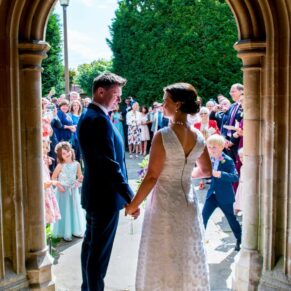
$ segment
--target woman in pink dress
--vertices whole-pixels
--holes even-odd
[[[54,191],[53,186],[58,186],[60,182],[51,180],[50,175],[49,166],[51,161],[47,154],[48,154],[49,150],[49,142],[47,141],[43,141],[43,178],[44,186],[45,208],[45,220],[46,224],[49,224],[54,223],[61,218],[59,207],[56,199]]]

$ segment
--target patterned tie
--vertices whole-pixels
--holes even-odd
[[[233,107],[230,118],[228,124],[229,125],[233,125],[235,118],[236,113],[240,105],[241,104],[236,103]],[[227,136],[231,136],[232,133],[231,130],[228,130],[227,132]]]

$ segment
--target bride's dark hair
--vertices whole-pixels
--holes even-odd
[[[184,113],[189,114],[193,114],[198,113],[200,107],[198,103],[197,102],[197,95],[198,97],[195,87],[188,83],[176,83],[167,86],[163,89],[166,94],[166,92],[170,95],[171,99],[175,102],[181,102],[181,105],[180,110]]]

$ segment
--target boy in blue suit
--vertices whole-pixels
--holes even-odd
[[[238,180],[238,174],[235,168],[235,165],[232,159],[223,152],[225,140],[222,136],[216,134],[208,137],[207,144],[208,150],[211,158],[213,171],[212,170],[212,175],[210,187],[207,193],[206,200],[202,212],[203,220],[205,228],[210,217],[216,208],[219,207],[224,214],[237,240],[235,250],[239,252],[241,241],[241,227],[237,220],[235,214],[234,216],[233,204],[235,200],[235,195],[232,184]]]

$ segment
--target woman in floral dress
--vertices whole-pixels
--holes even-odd
[[[127,113],[126,118],[126,122],[128,126],[128,142],[130,157],[131,159],[133,156],[134,151],[136,155],[137,158],[140,151],[141,137],[140,127],[141,123],[141,114],[139,111],[139,105],[137,102],[132,105],[132,110]]]

